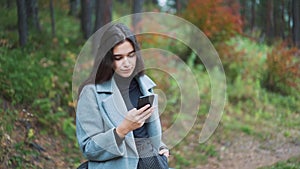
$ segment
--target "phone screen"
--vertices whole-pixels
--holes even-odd
[[[141,96],[138,101],[138,105],[137,109],[139,109],[148,104],[150,104],[150,106],[152,106],[154,98],[154,95],[150,95],[146,96]]]

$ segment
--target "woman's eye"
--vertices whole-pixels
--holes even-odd
[[[128,57],[134,57],[135,56],[135,52],[133,52],[129,54]]]
[[[115,60],[121,60],[123,58],[119,56],[115,56],[114,59]]]

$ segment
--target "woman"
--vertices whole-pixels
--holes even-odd
[[[144,66],[143,62],[136,39],[132,32],[124,24],[111,24],[103,34],[94,64],[93,70],[87,81],[83,83],[79,90],[79,94],[76,115],[76,125],[77,137],[81,150],[88,161],[88,168],[115,169],[149,169],[163,169],[168,168],[168,164],[167,159],[169,155],[169,151],[161,140],[161,126],[157,106],[157,96],[155,95],[153,106],[148,104],[137,110],[137,103],[140,96],[152,95],[155,83],[147,76],[143,73]]]

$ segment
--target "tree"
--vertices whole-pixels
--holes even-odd
[[[15,1],[7,0],[6,1],[6,6],[7,8],[11,8],[13,4],[11,4]]]
[[[79,0],[69,0],[70,10],[69,14],[73,16],[77,16],[78,12],[78,6]]]
[[[266,4],[266,17],[265,24],[266,22],[265,29],[266,35],[268,39],[270,39],[274,38],[274,21],[273,8],[274,10],[273,4],[273,0],[268,0],[264,1]]]
[[[25,46],[27,42],[28,28],[27,24],[26,7],[25,0],[17,0],[17,5],[18,21],[18,26],[19,38],[19,42],[21,46]]]
[[[54,10],[53,4],[53,0],[50,0],[50,4],[49,5],[50,9],[51,21],[52,35],[53,38],[56,34],[55,25]]]
[[[34,26],[32,27],[40,32],[41,30],[38,14],[38,5],[36,0],[26,0],[26,8],[27,18],[27,22],[29,26]]]
[[[255,8],[255,0],[251,0],[251,13],[250,26],[251,32],[253,32],[255,24],[256,15]]]
[[[292,4],[293,8],[292,11],[293,21],[293,41],[295,45],[299,48],[300,48],[300,1],[298,0],[294,0],[292,1],[293,5]]]
[[[142,8],[144,3],[144,0],[133,0],[133,4],[132,11],[133,14],[142,12]],[[138,23],[139,23],[141,19],[139,15],[133,15],[132,21],[132,25],[135,30],[138,28]]]
[[[87,39],[91,36],[92,32],[92,9],[91,0],[81,0],[81,26],[83,33],[85,39]]]
[[[123,3],[124,3],[124,0],[117,0],[118,2]]]
[[[103,1],[97,0],[96,3],[96,18],[95,23],[94,32],[96,31],[103,26],[108,23],[111,22],[112,18],[112,0],[101,0]]]

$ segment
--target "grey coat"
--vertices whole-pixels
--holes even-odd
[[[121,123],[125,116],[127,109],[119,90],[113,78],[112,79],[101,84],[90,84],[85,86],[82,90],[79,97],[76,114],[76,127],[77,137],[80,148],[84,155],[89,161],[88,167],[92,169],[110,169],[114,168],[119,169],[136,169],[138,162],[138,155],[133,136],[133,132],[128,133],[122,143],[118,145],[116,141],[115,135],[113,130]],[[164,145],[161,140],[161,126],[159,118],[158,107],[156,109],[150,118],[145,123],[147,131],[152,143],[156,149]],[[153,94],[153,88],[155,84],[148,76],[144,75],[137,79],[143,95],[148,95]],[[155,97],[153,105],[157,107],[157,94]]]

